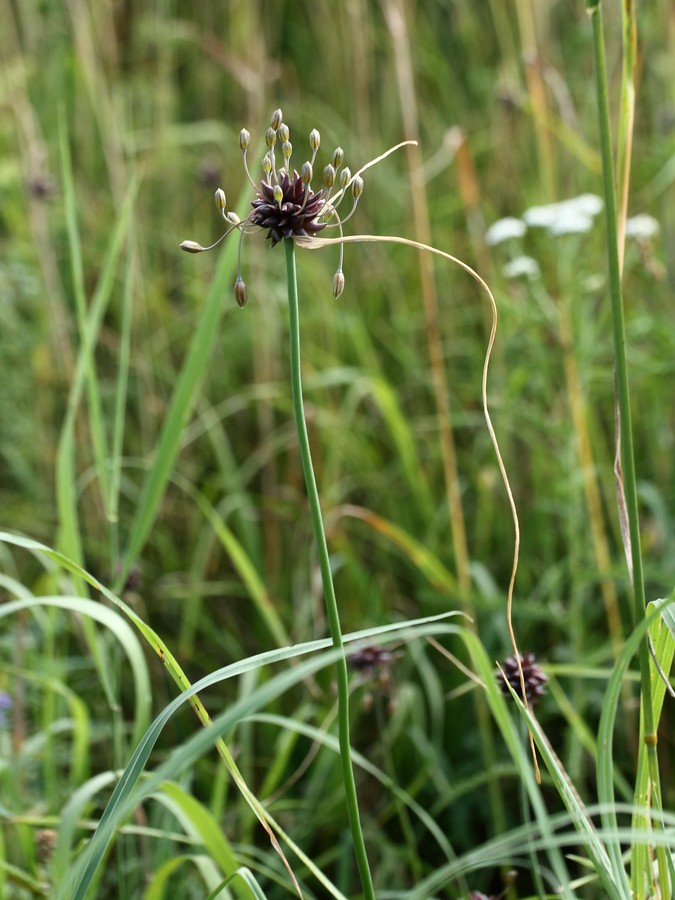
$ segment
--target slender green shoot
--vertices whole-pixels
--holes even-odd
[[[587,0],[587,9],[592,23],[599,125],[603,171],[603,186],[605,206],[610,298],[612,312],[618,421],[617,483],[621,518],[626,514],[628,538],[622,528],[632,584],[635,624],[645,619],[646,603],[638,512],[637,486],[631,416],[629,382],[625,346],[626,342],[622,296],[615,183],[612,153],[605,49],[601,5],[600,0]],[[650,783],[650,795],[654,807],[658,810],[662,808],[657,746],[657,738],[650,672],[650,655],[646,634],[640,644],[639,653],[645,750],[647,754]],[[664,853],[660,850],[657,854],[661,883],[667,884],[667,867]]]
[[[286,258],[289,309],[291,377],[294,411],[302,463],[320,566],[327,614],[333,645],[340,653],[336,661],[338,698],[338,718],[340,753],[346,801],[357,863],[365,897],[369,900],[376,898],[360,819],[357,794],[351,755],[349,715],[349,683],[348,672],[326,538],[305,418],[301,374],[299,306],[294,241],[287,238],[284,242]]]

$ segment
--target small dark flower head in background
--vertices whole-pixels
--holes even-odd
[[[44,173],[35,175],[30,178],[27,183],[28,190],[31,196],[37,200],[44,201],[52,197],[56,192],[56,184],[49,174]]]
[[[537,702],[539,698],[545,694],[545,686],[548,679],[540,666],[536,664],[534,653],[528,652],[520,657],[524,680],[527,700],[533,704]],[[502,671],[497,674],[498,682],[504,694],[510,697],[509,684],[518,695],[522,692],[518,662],[515,655],[505,659],[501,666]]]
[[[229,227],[215,243],[206,248],[191,240],[182,241],[181,248],[187,252],[197,253],[212,249],[232,231],[238,230],[240,234],[238,266],[234,292],[239,306],[243,308],[247,299],[246,285],[241,275],[241,243],[245,234],[262,228],[272,247],[284,240],[309,240],[327,227],[337,227],[342,234],[342,226],[353,214],[363,190],[363,180],[358,173],[353,175],[348,167],[343,167],[344,151],[337,146],[322,173],[322,187],[315,191],[311,186],[314,176],[314,165],[321,141],[319,130],[313,129],[309,136],[309,157],[301,165],[299,171],[290,164],[293,152],[289,127],[284,123],[281,108],[273,112],[265,137],[268,148],[261,162],[262,178],[256,182],[250,174],[247,159],[251,136],[245,128],[240,131],[239,142],[245,171],[255,193],[251,211],[242,221],[233,211],[227,211],[226,195],[222,187],[215,190],[215,203]],[[341,245],[339,265],[332,283],[333,296],[339,297],[344,287],[342,268],[343,249]],[[342,219],[338,212],[338,207],[349,192],[352,197],[352,208]]]
[[[362,684],[368,688],[363,699],[363,705],[367,710],[373,705],[373,689],[377,689],[379,692],[387,694],[389,710],[393,710],[395,703],[392,691],[391,666],[402,654],[374,645],[369,645],[360,648],[348,655],[348,664],[358,675],[356,682]]]

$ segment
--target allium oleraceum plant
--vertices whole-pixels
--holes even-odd
[[[345,281],[342,269],[344,244],[371,241],[403,244],[435,254],[459,266],[475,279],[488,296],[492,313],[492,326],[483,368],[481,393],[484,414],[512,511],[515,534],[514,562],[508,593],[508,621],[516,660],[521,660],[511,625],[511,606],[518,559],[519,526],[514,502],[488,410],[487,397],[488,367],[496,333],[497,311],[494,298],[487,284],[466,263],[434,247],[398,236],[343,235],[343,225],[353,215],[364,188],[361,173],[408,142],[402,142],[363,166],[354,174],[344,165],[344,150],[336,147],[322,173],[322,187],[313,190],[314,165],[320,145],[320,133],[314,128],[309,135],[310,156],[296,169],[291,166],[293,149],[281,109],[276,109],[272,115],[265,137],[267,148],[262,160],[262,178],[257,183],[250,173],[247,160],[251,139],[249,130],[241,129],[239,140],[245,171],[255,193],[249,214],[243,220],[227,208],[226,194],[221,187],[215,191],[215,205],[229,226],[215,243],[206,248],[192,240],[183,241],[180,248],[192,254],[212,249],[235,230],[239,232],[238,262],[234,293],[240,308],[247,303],[247,287],[241,273],[241,258],[244,235],[263,230],[272,247],[282,242],[285,247],[289,306],[290,362],[294,412],[300,451],[321,572],[327,614],[333,645],[340,653],[336,666],[337,672],[339,745],[346,802],[357,864],[365,898],[374,900],[375,894],[359,813],[349,737],[349,676],[321,509],[313,467],[304,411],[301,376],[299,309],[295,254],[295,246],[311,250],[334,245],[339,247],[339,264],[332,282],[332,293],[337,298],[343,293]],[[351,206],[343,217],[339,211],[344,201],[351,196]],[[524,704],[528,706],[522,669],[520,676]],[[337,230],[338,237],[325,238],[325,232],[331,228]]]
[[[267,151],[262,160],[262,180],[256,184],[249,171],[247,156],[250,145],[250,133],[244,128],[240,131],[239,142],[246,174],[256,194],[256,199],[251,202],[252,210],[243,221],[233,212],[227,211],[226,194],[221,187],[215,191],[215,205],[231,227],[213,244],[205,248],[193,241],[184,241],[180,247],[187,252],[197,253],[212,249],[234,230],[240,230],[240,242],[238,266],[234,292],[241,308],[247,303],[247,288],[241,274],[241,244],[246,233],[260,229],[267,230],[267,237],[273,247],[285,239],[311,238],[331,224],[341,230],[342,226],[353,214],[364,187],[363,180],[358,172],[353,176],[348,166],[343,168],[344,152],[340,146],[335,149],[322,174],[322,188],[316,191],[311,188],[314,172],[313,168],[320,145],[320,132],[314,128],[309,135],[310,158],[303,162],[299,172],[291,167],[292,146],[289,127],[284,123],[281,109],[277,109],[272,115],[266,134]],[[344,287],[341,254],[340,263],[333,279],[333,295],[338,298]],[[337,209],[349,192],[353,200],[351,211],[341,220]],[[284,164],[277,169],[277,151],[278,147]]]

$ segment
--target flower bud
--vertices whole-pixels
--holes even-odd
[[[228,211],[225,215],[226,220],[228,220],[231,224],[235,225],[239,225],[241,221],[240,217],[233,211]]]
[[[344,157],[344,152],[341,147],[337,147],[333,152],[331,159],[331,163],[337,171],[343,163]]]
[[[272,170],[272,162],[268,154],[264,156],[262,163],[262,169],[265,176],[269,179],[269,176]]]
[[[309,144],[311,149],[316,152],[320,146],[320,134],[317,129],[313,129],[310,133],[309,138]]]
[[[272,148],[275,146],[277,138],[277,134],[274,128],[271,127],[266,130],[266,142],[268,147]]]
[[[180,249],[190,253],[198,253],[202,252],[204,248],[201,245],[194,241],[188,240],[184,240],[180,245]]]
[[[244,151],[248,149],[250,142],[250,134],[247,129],[243,128],[240,132],[239,141],[240,148]]]
[[[349,167],[345,167],[340,174],[340,184],[341,188],[346,188],[351,178],[351,171]]]
[[[282,143],[289,140],[290,135],[290,131],[288,126],[284,123],[282,123],[278,131],[278,138]]]
[[[226,197],[225,193],[222,188],[218,188],[215,192],[215,202],[217,210],[224,211],[226,208]]]
[[[287,140],[283,142],[282,147],[282,154],[285,161],[289,161],[292,154],[292,146],[291,142]]]
[[[278,183],[273,186],[273,195],[275,200],[280,207],[283,199],[283,189]]]
[[[336,299],[340,297],[344,289],[345,283],[345,278],[341,270],[338,270],[335,274],[332,281],[332,291],[333,295]]]
[[[282,123],[283,115],[282,110],[279,108],[272,113],[270,124],[272,129],[276,132],[279,128]]]
[[[247,287],[240,275],[236,281],[234,288],[235,297],[240,308],[243,308],[247,302]]]
[[[301,173],[300,173],[303,184],[308,185],[310,184],[313,176],[313,169],[311,164],[308,160],[301,166]]]
[[[359,176],[355,176],[355,177],[352,183],[352,195],[355,200],[359,199],[363,193],[364,185],[363,179]]]
[[[323,184],[325,188],[330,188],[334,185],[335,177],[336,173],[334,167],[330,164],[325,166],[323,173]]]

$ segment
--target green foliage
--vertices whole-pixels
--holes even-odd
[[[419,137],[420,159],[401,151],[364,173],[365,192],[345,232],[419,236],[471,263],[493,287],[501,319],[488,386],[493,417],[523,529],[513,617],[520,648],[534,652],[552,680],[534,716],[500,693],[493,662],[512,654],[505,620],[513,551],[513,526],[481,409],[480,378],[491,319],[475,283],[438,261],[422,276],[416,250],[384,244],[346,245],[343,296],[331,296],[337,249],[297,254],[306,414],[343,632],[388,649],[386,663],[350,674],[353,757],[366,842],[378,897],[468,897],[472,890],[498,895],[518,869],[507,898],[670,896],[673,808],[671,697],[655,664],[669,677],[674,613],[666,601],[647,603],[647,620],[636,623],[614,486],[614,355],[602,217],[583,233],[559,234],[530,225],[521,236],[490,244],[485,231],[498,218],[602,189],[591,23],[583,3],[458,4],[418,2],[144,4],[24,0],[0,5],[0,527],[0,895],[12,900],[34,897],[288,897],[296,877],[306,897],[354,897],[357,891],[338,755],[336,701],[316,553],[292,418],[283,250],[268,253],[261,236],[247,235],[241,256],[250,301],[242,312],[234,299],[237,233],[208,256],[180,254],[181,239],[215,240],[220,234],[212,193],[220,185],[242,217],[251,199],[237,142],[242,125],[252,131],[251,170],[256,174],[270,111],[280,105],[292,127],[299,166],[311,127],[321,129],[322,149],[340,145],[352,171],[404,138]],[[668,596],[675,581],[675,461],[670,387],[675,373],[672,115],[672,9],[662,0],[637,11],[637,71],[631,72],[629,4],[604,2],[611,132],[618,169],[618,209],[655,216],[661,234],[627,238],[621,272],[645,599]],[[660,727],[661,795],[655,792],[644,714]],[[633,660],[648,632],[654,655],[642,654],[643,688]],[[537,743],[543,783],[536,783],[526,729]],[[456,529],[465,531],[469,565],[462,561]],[[630,155],[631,87],[638,87]],[[462,609],[472,620],[441,621],[445,613]]]

